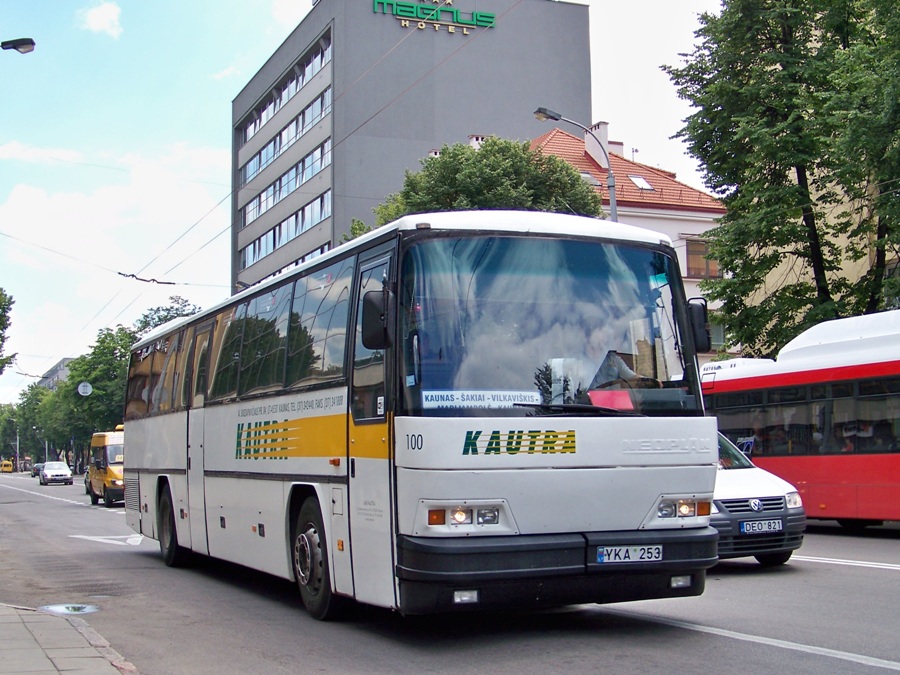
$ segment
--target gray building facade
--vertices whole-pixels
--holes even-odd
[[[406,170],[418,171],[424,158],[443,145],[470,141],[471,136],[492,136],[525,141],[548,130],[532,116],[538,106],[550,107],[575,120],[591,120],[591,83],[588,6],[550,0],[463,0],[408,2],[389,0],[320,0],[233,101],[232,202],[232,284],[234,292],[340,244],[353,218],[374,225],[373,208],[402,187]]]

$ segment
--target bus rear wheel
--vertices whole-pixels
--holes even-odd
[[[335,618],[339,610],[339,599],[332,594],[323,521],[318,501],[311,497],[306,499],[293,520],[292,535],[292,558],[295,576],[304,606],[312,617],[319,620],[327,620]]]
[[[189,556],[189,551],[178,544],[175,516],[171,495],[167,486],[161,495],[158,510],[158,534],[161,554],[166,565],[170,567],[178,567],[183,566],[187,563]]]
[[[94,493],[93,488],[91,485],[89,488],[90,499],[92,505],[97,505],[99,502],[99,496]]]

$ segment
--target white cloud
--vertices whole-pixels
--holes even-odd
[[[80,27],[96,33],[105,33],[112,37],[117,39],[123,31],[120,21],[121,8],[114,2],[104,2],[91,8],[79,10],[78,14],[80,21]]]
[[[239,75],[240,71],[234,66],[230,66],[217,73],[214,73],[212,77],[216,80],[221,80],[225,79]]]
[[[129,326],[149,308],[168,304],[170,295],[179,295],[205,308],[227,297],[230,272],[229,189],[230,153],[226,150],[177,144],[165,148],[154,157],[133,155],[117,158],[126,171],[87,188],[53,190],[24,180],[12,187],[5,201],[0,202],[0,229],[9,236],[0,238],[0,267],[3,271],[2,287],[15,298],[5,354],[18,353],[17,366],[0,376],[0,403],[16,402],[20,390],[32,381],[13,371],[42,374],[61,358],[84,354],[102,327]],[[175,285],[144,283],[120,274],[179,283]]]
[[[82,155],[77,151],[59,148],[37,148],[14,141],[0,145],[0,160],[14,160],[24,162],[40,164],[51,163],[56,161],[73,162],[82,162]]]

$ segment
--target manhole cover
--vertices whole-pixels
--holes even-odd
[[[55,614],[84,614],[98,611],[98,607],[94,605],[78,604],[58,604],[39,607],[39,610]]]

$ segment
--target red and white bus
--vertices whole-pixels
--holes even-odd
[[[776,359],[741,359],[705,364],[701,376],[707,411],[716,415],[721,431],[752,457],[755,463],[799,487],[809,518],[836,519],[846,527],[858,527],[900,519],[900,380],[900,309],[880,313],[824,322],[804,332],[782,348]]]

